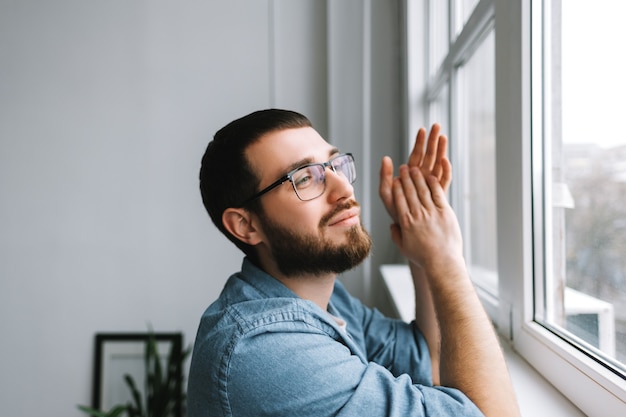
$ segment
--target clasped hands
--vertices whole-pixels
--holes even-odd
[[[445,196],[452,179],[452,167],[446,155],[447,147],[447,137],[440,134],[440,125],[433,124],[427,140],[425,128],[419,129],[408,163],[399,166],[399,175],[394,177],[394,169],[392,159],[384,156],[381,164],[379,193],[383,203],[393,221],[391,228],[392,239],[404,256],[414,263],[426,269],[439,266],[451,260],[462,259],[462,239],[457,219]]]

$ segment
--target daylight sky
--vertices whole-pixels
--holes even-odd
[[[624,47],[626,36],[626,24],[624,20],[626,13],[626,2],[619,0],[597,0],[593,2],[582,0],[566,0],[562,2],[563,36],[562,55],[563,63],[563,126],[564,142],[569,143],[593,142],[603,147],[609,147],[626,144],[626,53]]]

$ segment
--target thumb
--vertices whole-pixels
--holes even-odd
[[[395,223],[390,226],[390,228],[392,241],[396,244],[397,247],[401,249],[402,247],[402,233],[400,228],[398,224]]]

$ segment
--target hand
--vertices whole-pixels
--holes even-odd
[[[398,221],[391,226],[392,239],[404,256],[417,265],[427,270],[434,268],[445,269],[464,265],[461,231],[456,217],[446,198],[440,179],[434,175],[424,175],[420,168],[403,165],[400,169],[400,176],[392,181],[392,198]]]
[[[408,164],[409,167],[418,167],[425,176],[433,176],[437,178],[444,192],[447,192],[452,178],[452,172],[450,163],[446,156],[447,148],[447,140],[446,136],[440,134],[440,126],[435,123],[432,127],[425,147],[426,137],[426,129],[420,128],[417,134],[413,149],[409,157]],[[381,164],[379,194],[386,209],[390,215],[394,223],[398,223],[398,218],[392,195],[393,171],[393,161],[388,157],[384,157]]]

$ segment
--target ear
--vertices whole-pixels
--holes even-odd
[[[255,219],[251,213],[247,210],[242,208],[227,208],[222,215],[222,222],[227,231],[235,237],[248,245],[255,245],[262,241],[261,233],[257,228]]]

